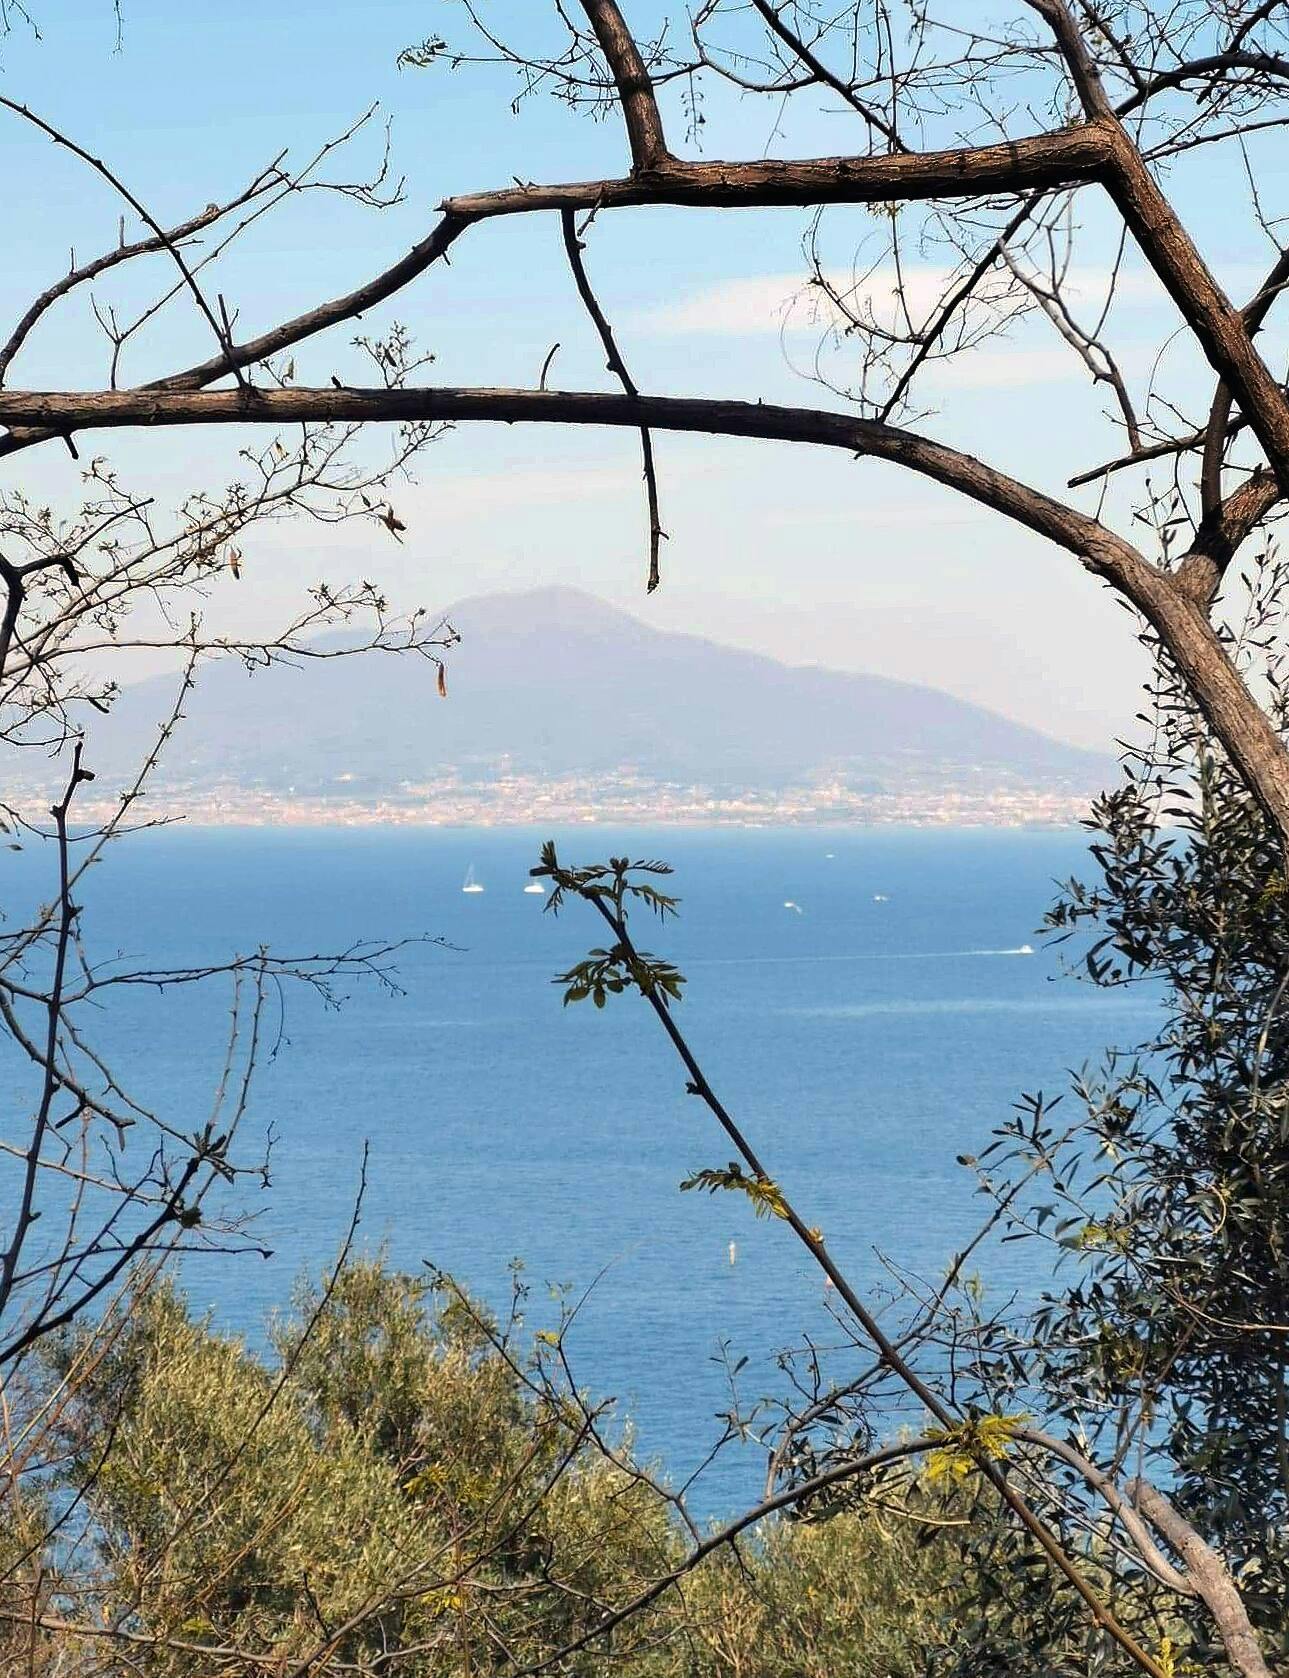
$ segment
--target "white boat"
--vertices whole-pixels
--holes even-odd
[[[1034,947],[1027,943],[1021,946],[1017,949],[1016,953],[1020,955],[1031,955],[1035,954]]]
[[[468,869],[461,891],[466,894],[481,894],[485,888],[475,877],[473,863]]]
[[[875,893],[872,900],[876,903],[884,903],[889,901],[888,895],[883,893]]]
[[[534,880],[524,886],[523,890],[525,894],[538,895],[545,895],[545,889],[540,881]]]

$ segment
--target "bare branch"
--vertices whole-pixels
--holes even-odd
[[[785,22],[780,9],[770,0],[753,0],[754,6],[769,28],[791,51],[814,78],[831,89],[859,114],[869,126],[882,135],[896,151],[904,152],[908,150],[900,138],[897,128],[869,103],[859,98],[852,87],[835,74]]]
[[[615,0],[580,0],[607,61],[617,89],[632,154],[634,172],[649,171],[668,160],[669,154],[651,80],[634,38],[627,27]]]
[[[51,285],[35,299],[0,348],[0,383],[4,378],[16,354],[42,316],[62,297],[108,270],[141,256],[171,249],[248,203],[262,196],[282,179],[279,158],[234,198],[210,206],[164,233],[120,245],[92,261],[72,267],[61,279]]]
[[[603,180],[563,185],[530,185],[448,198],[443,211],[473,220],[542,210],[618,208],[650,204],[732,208],[977,198],[996,192],[1010,195],[1034,187],[1070,186],[1104,177],[1114,155],[1109,134],[1100,124],[1084,124],[1006,143],[933,152],[746,162],[693,162],[671,159],[642,179]]]
[[[137,197],[102,159],[94,156],[22,103],[0,95],[0,106],[11,111],[36,127],[58,145],[66,149],[83,161],[113,187],[150,229],[163,248],[168,251],[200,311],[204,316],[226,355],[231,347],[226,329],[212,310],[173,238],[161,226]],[[239,367],[230,365],[240,384],[244,382]]]
[[[579,294],[596,328],[608,358],[608,368],[618,377],[628,397],[637,398],[639,394],[618,348],[610,326],[590,285],[581,253],[583,247],[576,230],[573,210],[563,210],[561,216],[564,246]],[[640,429],[649,521],[649,560],[646,591],[652,593],[660,583],[659,556],[660,543],[666,533],[661,528],[657,482],[651,434],[647,425]]]

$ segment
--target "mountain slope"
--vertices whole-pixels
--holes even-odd
[[[648,780],[769,789],[832,777],[886,788],[924,780],[1094,787],[1105,773],[1106,760],[933,689],[872,676],[787,666],[769,657],[654,628],[578,590],[553,588],[464,600],[447,613],[464,638],[448,657],[449,699],[436,698],[432,669],[420,660],[369,657],[249,675],[232,659],[208,667],[186,709],[188,720],[169,753],[165,780],[319,792],[343,779],[347,793],[387,791],[455,771],[471,781],[503,773],[594,777],[631,771]],[[150,736],[173,686],[158,678],[125,691],[109,729],[109,766],[124,768]]]

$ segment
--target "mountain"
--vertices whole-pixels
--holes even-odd
[[[463,639],[448,655],[448,699],[436,697],[433,667],[417,659],[375,655],[249,674],[232,658],[207,666],[186,707],[187,721],[168,752],[164,781],[279,792],[389,795],[402,785],[453,775],[471,783],[504,776],[597,778],[630,775],[645,781],[766,791],[836,781],[871,792],[915,785],[1095,788],[1107,774],[1107,760],[930,688],[872,676],[793,666],[686,634],[663,632],[577,589],[547,588],[465,599],[446,613]],[[121,773],[151,737],[172,696],[173,682],[159,677],[127,688],[96,751],[103,766]]]

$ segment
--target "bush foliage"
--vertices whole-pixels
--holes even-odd
[[[129,1670],[154,1678],[194,1678],[254,1666],[277,1675],[313,1659],[320,1671],[462,1674],[511,1671],[540,1663],[681,1561],[688,1540],[663,1491],[635,1470],[622,1439],[599,1447],[586,1433],[587,1406],[532,1378],[542,1347],[520,1359],[479,1308],[456,1291],[364,1261],[344,1269],[326,1297],[303,1288],[291,1313],[272,1324],[264,1354],[193,1316],[173,1287],[158,1283],[141,1298],[60,1419],[69,1461],[53,1501],[77,1503],[47,1561],[45,1631],[36,1672],[94,1671],[102,1651],[58,1624],[98,1624],[128,1635]],[[917,1674],[939,1636],[938,1557],[901,1521],[848,1513],[821,1525],[771,1519],[664,1594],[657,1606],[614,1634],[613,1666],[640,1678],[676,1675]],[[51,1387],[79,1366],[88,1335],[65,1340],[51,1363]],[[602,1671],[604,1650],[591,1648],[562,1670]],[[16,1628],[14,1647],[29,1651],[28,1628]]]

